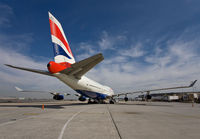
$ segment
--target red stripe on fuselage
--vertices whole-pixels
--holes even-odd
[[[51,33],[51,35],[53,35],[59,39],[60,39],[60,40],[65,46],[70,54],[73,56],[70,48],[69,45],[65,39],[58,26],[50,19],[49,18]]]

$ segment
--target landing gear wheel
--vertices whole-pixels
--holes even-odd
[[[88,101],[88,104],[92,104],[93,103],[90,98]]]
[[[116,101],[113,99],[112,98],[109,102],[109,104],[115,104]]]

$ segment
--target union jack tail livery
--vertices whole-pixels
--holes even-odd
[[[72,53],[68,42],[66,38],[63,30],[61,25],[57,19],[49,12],[48,11],[49,15],[49,18],[51,34],[52,41],[54,49],[54,56],[55,54],[54,61],[57,63],[61,63],[66,62],[70,64],[76,63],[75,62],[75,60]]]

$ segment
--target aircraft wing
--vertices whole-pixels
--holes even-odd
[[[32,72],[33,72],[46,75],[51,76],[53,76],[50,72],[42,70],[34,69],[27,68],[14,66],[12,65],[4,64],[9,67],[18,69],[27,71]]]
[[[79,79],[82,77],[80,76],[82,76],[96,65],[101,62],[104,58],[102,54],[100,53],[98,54],[97,54],[93,56],[88,58],[75,63],[71,65],[71,68],[64,69],[64,70],[59,73],[62,73],[67,75],[71,75]],[[35,69],[21,67],[5,64],[5,65],[9,67],[18,69],[41,74],[50,76],[54,76],[54,75],[47,71]]]
[[[197,93],[195,94],[200,94],[200,92],[190,92],[187,91],[183,92],[177,92],[163,93],[151,93],[151,95],[163,95],[168,96],[166,95],[171,95],[184,94],[192,94]]]
[[[15,87],[15,89],[19,92],[23,92],[21,93],[28,92],[41,93],[49,93],[53,95],[56,95],[63,94],[67,96],[68,95],[72,95],[68,93],[62,93],[49,91],[38,91],[28,90],[24,90],[18,87]]]
[[[71,75],[79,79],[82,77],[80,76],[82,76],[96,65],[101,62],[104,58],[102,54],[100,53],[98,54],[97,54],[88,58],[75,63],[71,65],[71,68],[68,68],[60,72],[61,73],[68,75]]]
[[[194,81],[192,81],[190,85],[186,86],[178,86],[174,87],[164,88],[152,89],[146,90],[136,91],[124,93],[126,92],[123,93],[120,93],[113,96],[113,97],[118,96],[120,96],[125,95],[125,96],[129,94],[144,93],[145,92],[149,93],[154,91],[167,90],[176,89],[185,88],[189,88],[194,86],[194,84],[198,81],[196,80]]]

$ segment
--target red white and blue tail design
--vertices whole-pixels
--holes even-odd
[[[54,59],[56,63],[61,63],[66,62],[71,64],[75,63],[75,60],[72,53],[68,42],[66,38],[63,30],[61,25],[57,19],[49,12],[49,19],[51,32],[51,36],[53,44],[54,50],[54,55],[55,55]]]

